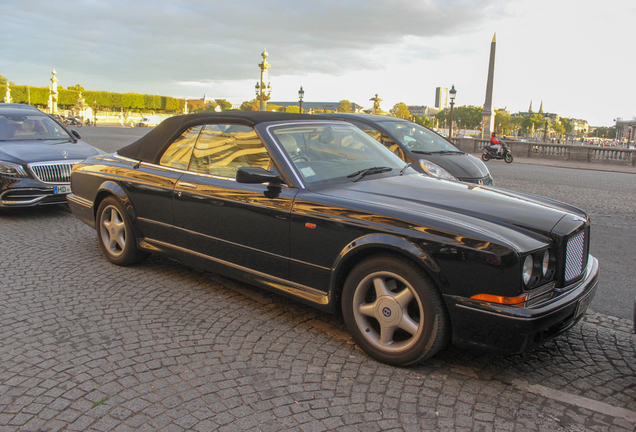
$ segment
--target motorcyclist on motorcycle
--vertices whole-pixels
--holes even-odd
[[[492,135],[490,140],[491,144],[491,147],[497,149],[497,155],[501,155],[503,148],[502,146],[503,142],[502,140],[498,139],[496,130],[495,132],[492,132]]]

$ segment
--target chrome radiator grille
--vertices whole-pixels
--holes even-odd
[[[584,257],[586,241],[585,231],[582,231],[575,235],[568,240],[566,253],[565,276],[566,282],[571,280],[579,276],[583,272],[585,255]]]
[[[73,165],[77,163],[77,161],[64,161],[66,162],[34,163],[28,165],[31,171],[37,179],[45,183],[69,183]]]

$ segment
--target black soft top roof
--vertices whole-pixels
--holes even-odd
[[[301,114],[260,111],[231,111],[219,113],[203,113],[174,116],[165,120],[143,137],[116,152],[120,155],[144,162],[157,163],[165,150],[182,132],[188,128],[196,125],[222,122],[252,126],[260,123],[276,121],[301,120],[324,120],[308,114]]]

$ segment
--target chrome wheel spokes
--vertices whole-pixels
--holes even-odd
[[[109,206],[103,211],[100,223],[100,228],[104,245],[109,253],[116,257],[122,254],[125,248],[126,236],[126,229],[125,224],[121,215],[115,207]]]
[[[379,272],[367,276],[359,283],[354,296],[354,315],[360,330],[367,340],[378,348],[389,351],[406,349],[416,342],[422,331],[423,323],[423,309],[421,303],[414,289],[406,280],[395,274],[388,272]]]

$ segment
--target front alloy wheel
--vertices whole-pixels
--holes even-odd
[[[369,355],[379,361],[396,366],[406,366],[430,357],[443,348],[448,338],[448,317],[440,294],[430,279],[423,270],[407,259],[399,256],[387,255],[372,258],[358,265],[351,273],[345,283],[342,300],[343,315],[346,325],[357,344]]]

